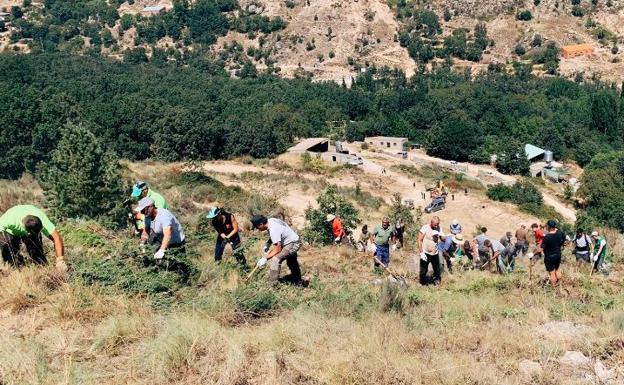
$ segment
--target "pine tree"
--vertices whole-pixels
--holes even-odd
[[[107,224],[123,224],[123,212],[121,208],[123,197],[123,182],[119,171],[120,167],[112,152],[105,149],[102,144],[91,131],[82,125],[68,124],[62,128],[62,137],[53,153],[50,162],[41,168],[39,174],[45,194],[53,211],[59,216],[75,218],[94,218],[106,220]]]

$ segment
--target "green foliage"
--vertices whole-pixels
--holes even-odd
[[[514,50],[515,54],[519,55],[520,56],[524,55],[526,53],[526,49],[525,48],[522,44],[517,44]]]
[[[241,285],[231,294],[236,304],[239,311],[246,315],[254,317],[261,317],[273,314],[280,306],[280,300],[274,288],[266,284],[256,283],[250,283],[252,284]]]
[[[516,15],[516,19],[522,21],[528,21],[532,19],[533,18],[532,13],[528,10],[521,10],[523,11],[518,11],[518,13]]]
[[[110,258],[94,257],[85,257],[77,258],[72,265],[71,280],[86,285],[96,285],[108,292],[114,293],[119,292],[131,295],[146,295],[156,307],[168,306],[173,302],[176,292],[190,283],[184,276],[174,271],[170,271],[154,264],[151,255],[147,257],[142,256],[135,252],[126,249],[115,256]],[[186,268],[190,271],[194,270],[192,263],[185,258]]]
[[[68,124],[61,129],[62,138],[52,156],[51,160],[42,168],[40,175],[45,195],[50,205],[57,214],[64,217],[101,218],[119,224],[124,222],[122,206],[124,190],[117,160],[111,152],[103,148],[102,144],[90,130],[81,125]]]
[[[624,232],[624,152],[611,152],[607,153],[601,153],[595,156],[585,169],[581,181],[581,187],[576,194],[585,199],[587,203],[587,207],[582,211],[578,221],[595,224],[608,226],[617,229],[621,232]]]
[[[496,166],[497,170],[504,174],[525,176],[529,174],[530,168],[530,163],[526,157],[524,150],[524,146],[516,142],[510,141],[500,144],[499,151],[497,154]]]
[[[585,13],[582,7],[576,5],[572,7],[572,15],[578,17],[583,17]]]
[[[488,187],[487,195],[490,199],[503,202],[510,202],[516,204],[523,210],[532,214],[542,216],[539,212],[543,210],[543,198],[541,193],[529,180],[515,182],[515,184],[511,186],[507,186],[503,184],[499,184]]]
[[[305,216],[307,224],[303,233],[306,240],[311,243],[318,244],[331,244],[334,238],[331,229],[331,224],[326,221],[326,216],[330,213],[341,218],[343,225],[345,229],[354,229],[360,222],[359,213],[355,207],[339,193],[337,186],[328,186],[317,198],[318,208],[308,207],[305,211]]]

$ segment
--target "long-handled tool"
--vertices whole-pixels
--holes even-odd
[[[533,259],[533,253],[529,253],[529,283],[530,293],[533,294],[533,282],[532,277]]]
[[[248,274],[245,280],[246,282],[250,280],[253,275],[260,269],[260,267],[256,265],[252,271]]]
[[[386,271],[395,279],[402,285],[408,286],[406,281],[405,278],[395,272],[387,266],[382,263],[377,257],[378,256],[374,256],[375,261],[384,268],[385,272]]]

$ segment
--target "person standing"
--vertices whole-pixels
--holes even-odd
[[[593,246],[590,236],[589,238],[582,228],[577,228],[576,235],[574,241],[574,252],[576,260],[579,264],[583,262],[592,262],[590,256],[590,252]]]
[[[404,243],[404,238],[405,226],[403,223],[402,219],[398,218],[396,222],[395,227],[395,239],[397,247],[398,248],[402,248]]]
[[[212,225],[217,233],[214,256],[216,262],[220,262],[227,244],[229,243],[232,247],[233,255],[242,266],[246,267],[246,260],[242,250],[238,250],[241,244],[241,240],[239,230],[239,226],[236,218],[234,214],[228,212],[222,208],[214,207],[207,213],[207,219],[211,220]]]
[[[522,252],[522,255],[526,255],[526,254],[528,250],[528,243],[526,226],[523,224],[515,231],[516,245],[518,252]]]
[[[301,269],[298,260],[298,252],[302,245],[300,238],[284,221],[276,218],[268,218],[262,215],[254,215],[251,220],[252,227],[261,231],[268,231],[272,245],[265,256],[258,260],[256,267],[262,267],[269,262],[269,279],[274,282],[280,281],[281,264],[285,260],[290,270],[290,275],[284,277],[282,281],[300,285],[305,283],[302,279]]]
[[[394,242],[394,228],[390,224],[390,220],[388,217],[384,217],[381,225],[376,225],[371,235],[371,240],[374,242],[376,250],[374,254],[383,265],[387,267],[390,261],[390,244]],[[375,267],[379,267],[379,263],[375,259],[374,264]]]
[[[591,257],[591,259],[594,263],[593,267],[593,271],[598,271],[603,270],[604,264],[607,254],[607,243],[605,238],[599,235],[598,231],[593,231],[591,235],[594,241],[593,250]]]
[[[5,262],[18,267],[24,266],[26,262],[20,251],[20,244],[23,243],[32,262],[36,264],[47,264],[47,260],[43,246],[42,235],[49,239],[53,242],[56,256],[56,268],[61,271],[67,271],[67,266],[64,259],[64,244],[61,236],[56,227],[42,210],[32,205],[17,205],[7,210],[0,218],[0,246],[2,258]]]
[[[487,235],[487,231],[488,231],[486,227],[481,227],[479,235],[475,237],[475,241],[477,242],[478,246],[480,265],[484,264],[489,260],[490,256],[489,249],[485,245],[485,241],[489,239]]]
[[[513,238],[513,234],[509,231],[500,239],[500,243],[505,247],[508,247],[512,242]]]
[[[422,286],[428,284],[427,275],[429,267],[431,263],[433,270],[433,283],[436,285],[440,284],[441,280],[440,260],[438,248],[438,244],[440,235],[440,221],[439,217],[435,216],[431,218],[430,223],[421,227],[418,237],[418,249],[420,253],[419,280]]]
[[[562,281],[562,275],[560,269],[562,249],[565,243],[566,239],[565,235],[557,228],[557,223],[554,219],[547,222],[547,233],[545,234],[540,247],[539,245],[535,252],[543,254],[545,267],[549,275],[549,280],[552,287],[554,287]]]
[[[534,259],[542,255],[538,252],[537,249],[541,249],[542,243],[545,235],[541,225],[535,223],[531,225],[531,229],[534,235],[536,246],[535,244]]]

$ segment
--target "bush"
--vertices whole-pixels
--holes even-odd
[[[523,11],[519,11],[516,15],[516,19],[522,21],[528,21],[532,19],[532,13],[528,10],[521,10]]]
[[[503,202],[510,202],[518,205],[530,207],[535,207],[540,208],[543,204],[543,198],[541,192],[530,181],[517,181],[514,185],[508,186],[501,184],[493,185],[488,188],[487,195],[490,199]]]
[[[526,50],[524,46],[520,44],[517,44],[514,50],[515,54],[521,56],[525,54],[526,54]]]
[[[116,224],[125,223],[122,206],[124,198],[124,188],[119,170],[120,166],[112,153],[104,149],[102,144],[90,130],[81,125],[68,124],[62,130],[62,137],[48,164],[41,168],[40,175],[44,192],[54,212],[64,217],[97,218],[103,218]]]
[[[243,315],[255,317],[259,317],[271,315],[279,308],[280,304],[279,298],[274,289],[268,286],[257,283],[253,283],[248,285],[242,285],[237,288],[232,295],[239,311],[243,313]]]
[[[584,10],[579,6],[577,5],[572,8],[572,15],[578,17],[583,17],[584,15]]]
[[[354,229],[360,222],[359,214],[356,208],[342,196],[339,194],[336,186],[329,186],[316,198],[319,206],[317,209],[309,207],[305,210],[305,217],[308,224],[304,230],[304,237],[309,243],[323,244],[327,245],[332,243],[334,238],[331,229],[331,225],[325,221],[327,214],[332,214],[341,218],[345,229]]]

